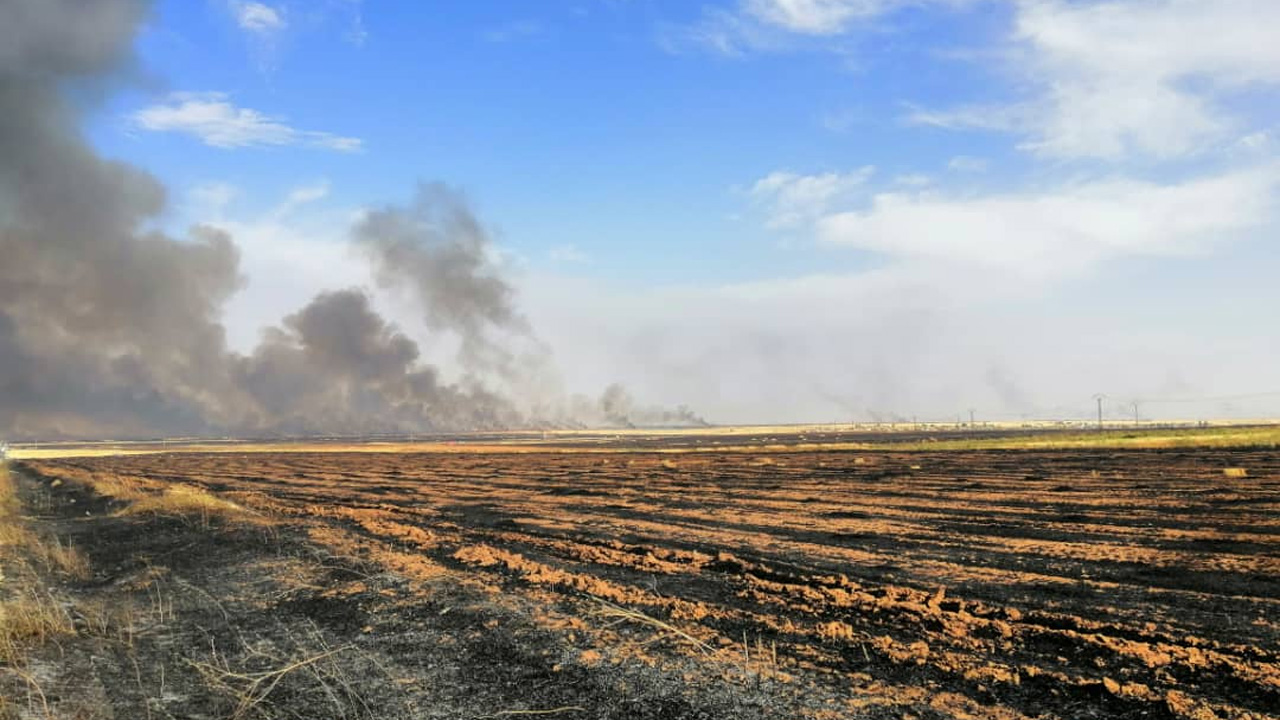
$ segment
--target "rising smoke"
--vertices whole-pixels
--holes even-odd
[[[220,318],[225,301],[242,286],[238,248],[224,231],[199,225],[179,239],[145,227],[165,207],[165,189],[155,178],[134,166],[102,158],[88,145],[79,128],[83,107],[70,101],[102,96],[111,83],[135,68],[131,43],[150,6],[141,0],[0,0],[0,216],[0,434],[10,437],[105,437],[362,433],[494,428],[534,424],[635,424],[662,412],[637,408],[624,391],[612,389],[586,412],[570,401],[521,402],[484,384],[486,374],[508,388],[529,384],[529,377],[546,373],[546,352],[514,353],[502,341],[514,335],[539,345],[514,302],[515,293],[492,260],[490,239],[463,199],[445,186],[424,184],[411,204],[372,211],[353,231],[353,241],[368,257],[381,286],[409,291],[422,306],[427,328],[457,337],[466,374],[458,383],[445,382],[408,337],[378,316],[360,288],[326,292],[267,332],[249,357],[228,351]]]
[[[434,368],[418,364],[418,345],[376,315],[363,291],[351,289],[323,293],[300,311],[284,319],[282,327],[270,329],[252,357],[237,361],[237,378],[265,415],[265,427],[291,434],[382,433],[467,428],[493,429],[521,424],[522,418],[510,402],[477,384],[466,388],[442,383]]]
[[[615,383],[608,386],[599,398],[599,411],[601,415],[598,424],[622,427],[655,426],[702,426],[707,425],[706,421],[684,405],[671,409],[654,406],[648,406],[637,403],[628,390],[620,384]]]
[[[424,310],[429,329],[456,332],[460,339],[460,357],[467,366],[510,372],[511,356],[494,336],[495,332],[529,333],[528,322],[515,310],[515,293],[491,257],[492,241],[459,192],[439,183],[422,184],[412,202],[404,207],[387,207],[369,213],[353,230],[354,241],[372,262],[378,282],[385,288],[409,291]]]
[[[64,95],[73,82],[83,96],[132,64],[130,45],[146,6],[137,1],[3,0],[0,9],[0,159],[0,426],[14,434],[87,434],[109,429],[130,435],[161,426],[177,433],[199,432],[234,420],[220,415],[220,399],[235,395],[224,358],[223,332],[217,321],[219,306],[239,286],[237,250],[228,237],[210,229],[196,229],[186,242],[142,230],[142,223],[164,207],[165,190],[154,178],[135,168],[98,157],[79,134],[78,116]]]

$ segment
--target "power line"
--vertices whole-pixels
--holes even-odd
[[[1280,391],[1268,391],[1262,392],[1215,396],[1172,398],[1139,398],[1137,402],[1144,403],[1185,403],[1218,402],[1251,399],[1256,398],[1280,396]]]

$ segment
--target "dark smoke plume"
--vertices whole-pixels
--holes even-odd
[[[467,389],[441,383],[434,368],[417,366],[419,351],[415,343],[383,320],[370,308],[368,297],[359,289],[323,293],[299,312],[284,319],[283,328],[271,328],[253,356],[240,361],[238,376],[275,429],[292,434],[402,432],[445,429],[503,428],[519,423],[521,419],[510,403],[478,386]]]
[[[78,116],[65,100],[65,86],[75,82],[82,93],[132,65],[132,37],[147,8],[143,2],[120,0],[3,0],[0,4],[0,236],[0,426],[18,434],[89,433],[108,428],[127,435],[160,426],[178,433],[200,432],[235,419],[223,416],[218,407],[236,394],[226,370],[223,329],[217,321],[221,304],[238,286],[236,248],[224,234],[198,228],[186,242],[142,230],[140,224],[164,207],[164,189],[155,179],[134,167],[99,158],[79,134]]]
[[[347,434],[493,428],[577,422],[543,392],[516,405],[519,387],[544,386],[549,360],[514,304],[514,292],[492,259],[490,238],[460,196],[443,185],[423,185],[408,207],[374,210],[353,231],[353,241],[372,261],[379,284],[411,291],[423,306],[428,329],[456,337],[466,371],[462,383],[444,383],[435,368],[420,361],[418,345],[376,314],[362,290],[327,292],[265,334],[259,347],[247,358],[228,351],[220,319],[224,303],[241,285],[238,249],[226,232],[197,226],[180,240],[144,227],[165,208],[165,190],[155,178],[137,168],[100,157],[80,134],[80,109],[67,100],[73,88],[77,98],[97,97],[135,65],[131,44],[150,4],[141,0],[0,0],[0,435],[8,437],[116,437],[195,435]],[[586,421],[634,425],[644,413],[617,399]],[[523,337],[535,349],[517,355],[504,340]],[[481,380],[495,373],[509,392],[498,393]]]
[[[460,193],[441,183],[423,183],[407,207],[387,207],[370,212],[353,230],[353,240],[371,259],[378,282],[385,288],[409,290],[425,311],[427,325],[433,330],[456,332],[460,340],[460,358],[466,365],[509,372],[512,357],[494,337],[494,332],[528,333],[528,323],[514,307],[515,292],[492,259],[492,241]]]

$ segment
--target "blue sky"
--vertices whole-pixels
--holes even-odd
[[[726,56],[680,37],[702,20],[699,8],[686,3],[566,3],[533,9],[526,3],[372,3],[359,8],[364,41],[351,42],[353,10],[338,3],[321,12],[279,3],[280,30],[255,33],[238,27],[233,3],[162,3],[140,47],[145,65],[172,91],[227,93],[226,102],[278,118],[298,128],[360,139],[359,153],[319,152],[310,147],[275,147],[232,152],[196,142],[187,134],[121,133],[120,114],[157,100],[149,94],[126,96],[94,133],[107,151],[135,160],[181,189],[221,177],[244,190],[246,210],[310,178],[329,178],[333,200],[358,204],[386,202],[405,196],[419,178],[441,178],[467,189],[512,246],[535,255],[550,245],[572,244],[596,260],[597,270],[623,281],[753,279],[770,276],[781,263],[795,272],[856,260],[784,248],[755,224],[735,220],[745,212],[739,190],[780,167],[803,173],[840,172],[870,164],[888,177],[945,169],[952,140],[928,129],[905,134],[899,120],[912,100],[957,102],[982,88],[965,62],[938,62],[934,56],[946,48],[966,49],[1000,11],[922,13],[897,21],[919,35],[870,31],[830,49],[800,47],[761,54]],[[658,260],[669,251],[699,262],[696,274]],[[970,144],[991,155],[999,146],[974,138]]]
[[[492,230],[539,332],[554,349],[567,387],[584,391],[618,378],[657,402],[686,402],[723,421],[813,420],[896,415],[946,418],[975,405],[991,418],[1088,414],[1093,391],[1146,401],[1151,414],[1276,414],[1277,398],[1173,405],[1156,401],[1280,390],[1272,309],[1280,300],[1275,281],[1280,54],[1272,37],[1280,5],[1266,0],[819,0],[474,2],[173,0],[159,3],[137,47],[144,76],[93,114],[88,132],[102,151],[153,171],[172,191],[165,226],[207,222],[230,229],[243,249],[247,287],[226,310],[229,332],[240,345],[323,287],[369,282],[341,251],[346,226],[365,208],[404,201],[422,179],[462,187]],[[411,332],[426,332],[407,309],[384,297],[385,309]]]

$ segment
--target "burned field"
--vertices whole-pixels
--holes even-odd
[[[1104,451],[795,452],[179,453],[28,462],[23,471],[31,483],[90,489],[101,496],[99,515],[144,498],[187,487],[246,509],[260,523],[359,571],[342,580],[313,580],[309,595],[279,594],[290,607],[261,604],[262,612],[302,612],[336,645],[354,638],[379,650],[382,666],[426,652],[467,665],[454,673],[471,702],[485,701],[492,717],[556,709],[562,717],[723,717],[1280,718],[1280,455],[1273,451],[1180,449]],[[399,678],[421,716],[481,716],[448,691]],[[207,522],[184,525],[187,534],[213,533]],[[425,637],[451,644],[449,648],[424,648]],[[392,674],[412,676],[420,661]],[[375,588],[373,576],[397,578]]]

